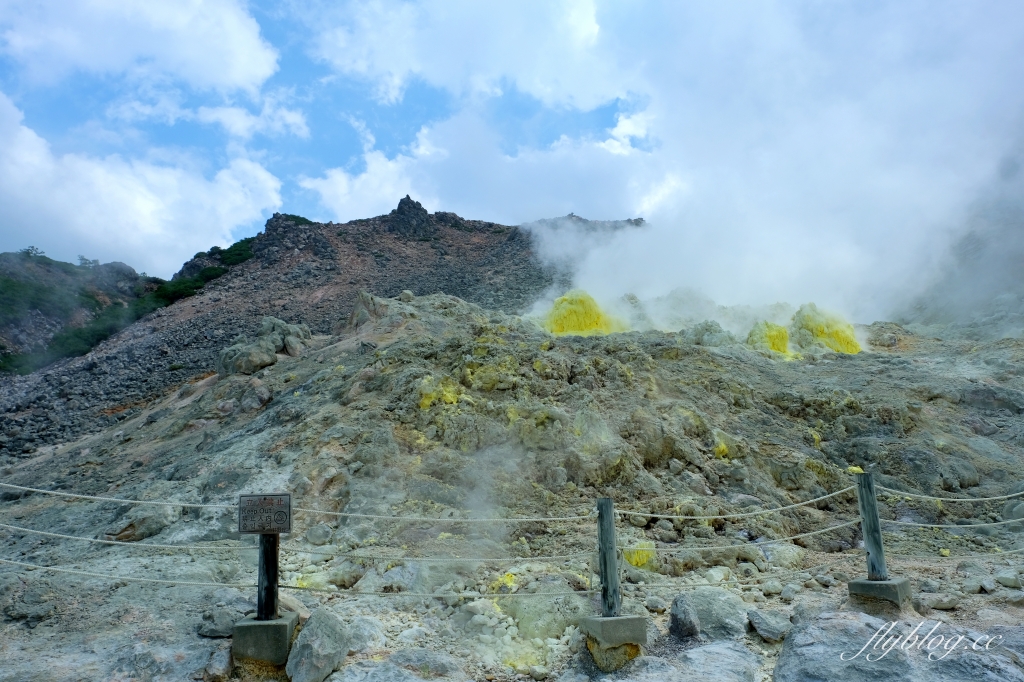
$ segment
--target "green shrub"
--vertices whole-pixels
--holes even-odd
[[[314,222],[304,217],[292,214],[281,214],[281,217],[287,220],[293,221],[297,225],[309,225],[314,224]]]
[[[239,264],[252,258],[254,254],[250,248],[254,238],[250,237],[239,241],[226,249],[218,250],[218,256],[221,263],[227,266],[231,266]]]

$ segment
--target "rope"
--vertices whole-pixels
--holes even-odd
[[[522,518],[445,518],[392,516],[339,512],[293,507],[293,510],[297,511],[343,517],[395,521],[426,522],[435,523],[439,522],[462,523],[505,523],[528,522],[558,522],[588,520],[592,519],[594,515],[558,517]]]
[[[959,525],[961,524],[925,524],[884,519],[878,519],[882,522],[896,525],[916,527],[939,528],[950,528],[967,529],[981,527],[987,527],[1004,525],[1012,523],[1022,523],[1021,519],[1012,519],[995,522]]]
[[[298,553],[370,560],[404,561],[426,563],[482,563],[502,561],[563,561],[589,557],[586,553],[557,556],[473,558],[456,558],[450,559],[426,557],[389,556],[379,555],[362,555],[354,553],[337,554],[329,551],[316,551],[282,546],[281,550]],[[136,548],[175,550],[253,551],[259,548],[255,545],[251,546],[172,545],[97,539],[49,532],[0,523],[0,528],[15,532],[21,532],[68,540],[76,540],[107,545],[114,545]]]
[[[795,539],[807,537],[859,524],[859,520],[852,521],[809,532],[783,538],[775,539],[756,543],[752,543],[755,547],[763,545],[780,543]],[[674,552],[692,549],[698,550],[752,546],[749,544],[739,544],[737,545],[715,545],[700,547],[657,547],[653,548],[618,546],[617,549],[662,552]]]
[[[732,584],[748,584],[760,581],[765,581],[803,573],[811,573],[820,569],[836,565],[848,560],[857,558],[861,555],[847,555],[842,558],[815,566],[778,573],[763,573],[749,578],[724,580],[717,583],[705,582],[679,584],[667,583],[644,584],[643,588],[665,588],[676,589],[692,587],[715,586],[720,586]]]
[[[350,553],[334,554],[329,554],[334,557],[368,560],[391,561],[448,564],[477,563],[490,563],[504,561],[508,562],[521,561],[532,561],[545,562],[564,561],[589,557],[590,553],[580,553],[556,556],[517,557],[502,557],[482,558],[474,557],[460,558],[416,557],[376,555],[364,555],[356,553]],[[305,550],[290,550],[294,551],[300,551],[312,554],[328,554],[319,552],[312,552]]]
[[[887,558],[892,557],[900,559],[953,559],[976,558],[997,558],[1004,555],[1015,554],[1024,552],[1024,547],[1011,550],[1000,550],[986,554],[972,554],[943,556],[941,555],[936,556],[930,555],[909,555],[897,554],[887,555]]]
[[[181,502],[169,502],[136,500],[77,494],[33,488],[4,483],[0,483],[0,487],[5,487],[23,491],[79,499],[126,504],[134,504],[173,507],[207,508],[216,509],[234,509],[236,505],[197,504]]]
[[[677,516],[661,514],[654,514],[620,510],[616,510],[617,515],[633,515],[648,518],[653,518],[679,520],[706,520],[736,518],[744,518],[782,511],[811,504],[852,491],[857,486],[852,486],[808,501],[781,507],[744,513],[711,515],[707,516]]]
[[[468,523],[489,522],[511,523],[522,522],[555,522],[589,520],[593,515],[558,517],[518,518],[479,518],[459,519],[453,518],[411,517],[349,513],[293,507],[294,511],[345,517],[396,521]],[[215,509],[235,509],[237,505],[200,504],[177,502],[148,501],[85,495],[39,489],[0,482],[0,486],[23,491],[72,498],[106,502],[174,507],[206,508]]]
[[[1007,495],[983,498],[943,498],[925,495],[904,492],[878,485],[877,489],[899,496],[909,497],[936,501],[953,502],[982,502],[1003,500],[1017,497],[1024,496],[1024,491]]]
[[[599,591],[592,590],[565,592],[541,592],[531,593],[527,592],[505,593],[430,593],[398,592],[370,592],[346,590],[326,590],[322,588],[317,588],[288,585],[279,585],[280,588],[349,596],[411,597],[420,598],[458,598],[462,599],[481,598],[495,599],[500,598],[531,597],[549,597],[583,595],[595,594]]]
[[[195,545],[170,545],[135,542],[128,542],[112,540],[105,540],[48,532],[0,523],[0,528],[15,532],[22,532],[56,538],[89,542],[100,544],[125,546],[135,548],[189,550],[242,551],[257,550],[258,546],[217,546]]]
[[[247,588],[256,587],[256,585],[242,584],[218,583],[187,581],[115,576],[72,569],[42,566],[0,558],[0,563],[13,565],[35,570],[40,570],[107,579],[118,581],[190,586]]]
[[[426,593],[400,592],[366,592],[336,591],[290,585],[279,585],[280,588],[287,589],[361,596],[409,597],[424,598],[471,598],[475,597],[494,598],[548,596],[549,597],[592,594],[597,591],[551,592],[492,594]],[[120,581],[184,586],[211,587],[256,588],[256,584],[242,584],[158,579],[118,576],[65,568],[42,566],[0,558],[0,563],[8,564],[32,570],[39,570]]]

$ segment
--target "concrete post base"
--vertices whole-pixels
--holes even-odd
[[[911,600],[911,588],[908,578],[891,578],[887,580],[877,580],[859,579],[848,582],[848,588],[850,596],[865,597],[885,600],[900,606]]]
[[[287,662],[293,633],[298,621],[298,614],[291,612],[285,612],[275,620],[257,621],[254,616],[249,616],[235,624],[232,646],[232,655],[236,658],[245,658],[267,662],[277,665],[283,665]]]
[[[620,668],[641,653],[641,645],[647,644],[647,618],[643,616],[627,616],[605,617],[596,616],[582,618],[577,626],[587,638],[587,647],[599,669],[605,672],[611,672]]]

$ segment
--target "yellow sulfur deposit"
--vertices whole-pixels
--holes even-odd
[[[861,352],[861,347],[855,338],[853,326],[839,316],[821,311],[811,302],[802,306],[793,317],[791,327],[793,335],[802,347],[821,344],[837,352],[849,354],[855,354]]]
[[[449,377],[444,377],[439,381],[428,375],[420,381],[419,392],[420,398],[419,405],[420,409],[428,409],[436,402],[441,402],[447,404],[454,404],[458,402],[461,391],[460,387]]]
[[[641,541],[631,548],[623,550],[623,557],[630,565],[641,568],[652,562],[655,557],[655,544],[651,541]]]
[[[573,290],[555,300],[552,308],[543,319],[543,327],[555,335],[575,335],[582,336],[599,335],[627,331],[628,327],[625,323],[605,313],[591,296],[582,290]]]
[[[785,327],[767,321],[763,321],[756,324],[751,330],[747,339],[747,344],[755,348],[765,349],[788,355],[789,351],[789,333]]]

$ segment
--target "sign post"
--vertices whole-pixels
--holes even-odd
[[[280,665],[287,660],[291,637],[297,620],[296,614],[289,613],[283,618],[278,612],[279,559],[280,533],[291,533],[291,496],[287,493],[239,495],[238,530],[239,534],[259,534],[259,547],[256,615],[236,624],[233,645],[234,656],[266,661]]]
[[[259,534],[258,584],[257,597],[257,620],[272,620],[278,618],[279,542],[280,533],[289,533],[291,529],[291,499],[288,493],[262,494],[240,495],[238,521],[240,534]]]

